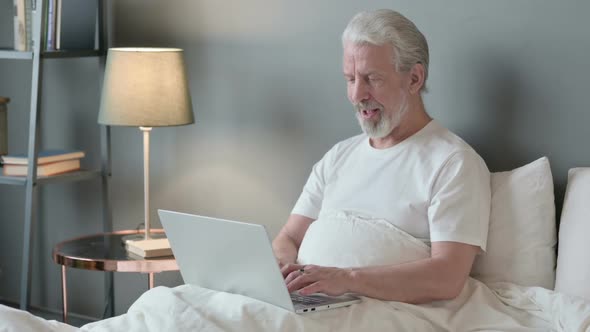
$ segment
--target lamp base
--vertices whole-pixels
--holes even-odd
[[[122,240],[123,244],[127,244],[129,242],[133,242],[145,240],[145,236],[144,233],[140,233],[136,234],[132,234],[128,235],[122,237]],[[150,233],[150,239],[158,239],[167,238],[166,234],[164,233]]]

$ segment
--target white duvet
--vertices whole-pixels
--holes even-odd
[[[173,288],[157,287],[145,293],[134,303],[126,314],[84,326],[83,331],[319,331],[511,331],[590,331],[590,304],[580,299],[575,299],[541,288],[525,288],[507,284],[497,285],[493,290],[476,280],[470,279],[459,297],[451,301],[443,301],[426,305],[412,305],[396,302],[387,302],[364,298],[362,302],[349,307],[301,315],[244,296],[214,291],[188,285]]]
[[[186,285],[173,288],[157,287],[143,294],[130,308],[126,314],[86,325],[81,330],[88,331],[332,331],[568,331],[590,331],[590,301],[568,296],[538,287],[524,287],[506,283],[485,284],[470,277],[457,299],[421,305],[382,301],[366,298],[360,303],[348,307],[299,315],[269,304],[248,297]],[[411,259],[418,259],[429,256],[429,249],[425,244],[382,220],[366,219],[341,213],[321,217],[309,228],[300,250],[299,258],[303,263],[336,266],[359,266],[377,264],[398,264]],[[72,327],[29,317],[19,311],[19,317],[14,316],[0,305],[0,331],[17,331],[38,330],[39,324],[44,324],[46,330],[57,331],[69,331]],[[36,324],[32,329],[28,324]]]
[[[490,288],[475,279],[470,279],[459,297],[451,301],[443,301],[426,305],[413,305],[396,302],[387,302],[364,298],[362,302],[349,307],[301,315],[244,296],[214,291],[188,285],[173,288],[157,287],[143,294],[130,308],[126,314],[86,325],[82,331],[309,331],[517,331],[590,331],[590,304],[580,298],[573,298],[541,288],[529,288],[508,284],[498,284]],[[0,331],[73,331],[73,327],[53,321],[46,321],[19,310],[0,306]]]

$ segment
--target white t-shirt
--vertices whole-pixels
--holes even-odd
[[[377,150],[371,146],[367,135],[361,134],[338,143],[315,165],[292,212],[316,220],[321,210],[351,212],[373,218],[382,218],[411,235],[425,242],[450,241],[475,245],[485,250],[487,241],[491,196],[489,172],[484,161],[468,144],[433,119],[429,124],[410,137],[390,148]]]

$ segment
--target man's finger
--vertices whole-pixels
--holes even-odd
[[[301,274],[287,284],[287,286],[289,293],[296,291],[316,281],[315,279],[311,279],[313,278],[309,275],[305,274]]]
[[[307,286],[300,289],[299,292],[301,295],[305,295],[305,296],[313,294],[322,292],[323,289],[322,289],[320,281],[318,281],[313,283],[312,283]]]
[[[301,276],[301,272],[298,271],[300,270],[296,270],[287,275],[287,277],[285,279],[285,283],[288,284],[298,277]]]
[[[283,276],[283,278],[285,278],[292,272],[298,270],[303,267],[303,265],[288,263],[290,264],[286,264],[281,268],[281,272]]]

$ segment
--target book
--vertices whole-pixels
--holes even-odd
[[[173,255],[169,242],[167,238],[159,238],[157,239],[150,239],[146,240],[130,241],[126,242],[126,248],[128,252],[135,255],[146,258],[169,256]]]
[[[55,48],[57,50],[80,50],[78,49],[90,50],[95,49],[96,40],[95,39],[97,28],[98,6],[98,0],[57,0],[56,7]]]
[[[41,165],[54,162],[73,159],[79,159],[83,158],[86,154],[82,151],[72,150],[47,150],[39,153],[37,161],[38,165]],[[20,165],[28,165],[28,160],[27,155],[23,154],[16,155],[8,155],[0,156],[0,160],[3,164]]]
[[[33,51],[34,47],[33,32],[36,27],[35,26],[36,23],[33,18],[36,17],[35,12],[35,8],[33,8],[33,2],[38,0],[25,0],[25,27],[26,33],[25,31],[26,41],[26,51]]]
[[[27,38],[26,31],[27,33],[26,16],[26,0],[13,0],[14,8],[14,49],[18,51],[27,51]]]
[[[46,32],[45,39],[45,50],[50,51],[55,50],[56,22],[56,11],[57,13],[56,4],[56,0],[49,0],[47,6]]]
[[[80,159],[70,159],[72,160],[67,160],[44,164],[37,167],[37,176],[49,176],[68,172],[80,169]],[[28,171],[28,165],[4,164],[3,169],[3,175],[8,176],[26,176]]]
[[[55,23],[53,39],[53,43],[54,49],[52,50],[58,50],[60,45],[59,43],[60,39],[61,29],[61,20],[62,14],[61,16],[62,6],[62,0],[56,0],[55,6],[54,11],[55,9]]]

